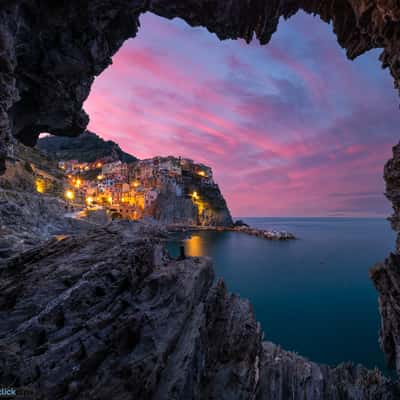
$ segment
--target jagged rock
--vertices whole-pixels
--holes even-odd
[[[233,222],[230,211],[222,194],[218,185],[204,185],[200,187],[199,193],[201,197],[205,199],[205,200],[209,206],[204,209],[200,214],[199,221],[201,225],[206,226],[225,226],[229,227],[233,225]]]
[[[250,226],[242,220],[238,219],[240,220],[236,220],[234,223],[234,227],[245,227],[249,228]]]
[[[38,245],[56,235],[63,235],[92,227],[90,221],[84,220],[80,221],[75,219],[65,217],[66,211],[66,203],[58,198],[48,196],[44,196],[33,192],[29,192],[0,189],[0,260],[3,258],[9,258],[17,253]]]
[[[221,280],[215,282],[211,261],[206,258],[190,258],[178,261],[170,259],[163,249],[157,225],[119,221],[106,226],[94,228],[81,235],[74,235],[50,242],[30,250],[0,265],[0,385],[32,390],[37,399],[129,399],[202,400],[325,399],[395,399],[397,394],[395,387],[379,373],[352,366],[344,366],[333,369],[312,363],[292,353],[286,352],[269,343],[263,343],[259,324],[255,321],[250,303],[229,293]]]
[[[333,368],[327,366],[314,363],[294,353],[283,350],[278,346],[269,342],[264,342],[260,366],[260,384],[258,400],[283,399],[294,399],[299,400],[322,399],[326,400],[339,399],[394,399],[400,396],[399,390],[388,379],[384,378],[378,370],[368,370],[362,367],[346,363]]]
[[[293,0],[275,0],[266,2],[262,0],[109,0],[106,5],[102,0],[73,0],[66,2],[56,2],[49,0],[10,0],[2,2],[0,13],[0,84],[2,88],[0,95],[0,169],[5,169],[4,157],[14,137],[26,144],[33,146],[40,132],[48,131],[56,135],[76,136],[86,128],[88,118],[81,107],[88,95],[95,76],[101,73],[111,62],[111,57],[120,47],[125,40],[137,34],[140,14],[149,11],[168,18],[181,17],[193,26],[205,26],[221,39],[234,38],[244,38],[249,42],[254,34],[262,44],[268,43],[272,35],[276,30],[281,16],[288,18],[301,9],[309,13],[317,14],[326,22],[332,21],[339,44],[346,49],[348,58],[354,58],[372,48],[384,48],[380,57],[383,67],[389,67],[397,88],[400,80],[400,6],[396,0]]]
[[[1,269],[0,320],[0,343],[3,365],[0,369],[0,383],[18,386],[27,386],[44,399],[79,399],[95,398],[114,399],[135,398],[182,399],[199,398],[201,392],[205,398],[231,399],[233,392],[238,399],[246,399],[254,388],[255,376],[255,360],[260,342],[259,329],[252,316],[249,304],[228,294],[222,282],[213,285],[214,276],[210,259],[189,259],[177,262],[168,259],[161,249],[154,231],[139,224],[118,224],[89,232],[83,236],[54,240],[9,262]]]
[[[185,197],[176,195],[175,188],[167,184],[154,203],[148,208],[147,213],[159,221],[166,224],[183,222],[195,225],[198,223],[198,212],[194,203],[189,199]]]
[[[397,232],[396,250],[382,263],[377,264],[370,272],[371,278],[379,294],[379,307],[381,318],[380,340],[381,346],[387,358],[389,365],[396,368],[400,377],[400,144],[393,147],[393,158],[386,163],[384,171],[384,177],[386,184],[386,196],[391,201],[394,212],[389,219],[391,223],[393,230]]]
[[[181,193],[178,196],[176,192],[176,185],[166,184],[161,187],[161,191],[154,203],[148,208],[147,213],[155,218],[165,224],[177,224],[207,226],[221,226],[229,227],[233,225],[232,218],[228,207],[218,185],[209,183],[205,184],[191,176],[186,176],[183,191],[191,193],[196,190],[201,199],[201,205]]]
[[[385,354],[389,367],[395,367],[400,377],[400,256],[393,254],[382,263],[378,263],[375,267],[371,269],[370,274],[372,280],[379,293],[379,309],[381,317],[380,340],[381,347]]]

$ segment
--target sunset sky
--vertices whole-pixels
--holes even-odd
[[[379,51],[371,51],[354,62],[348,61],[332,33],[332,27],[311,16],[299,14],[288,21],[281,21],[278,31],[268,46],[261,47],[256,41],[249,45],[242,41],[221,41],[202,28],[191,28],[180,20],[169,21],[147,13],[141,20],[142,26],[136,39],[127,41],[113,59],[113,64],[96,80],[85,108],[91,119],[89,129],[104,138],[117,141],[124,150],[142,158],[164,155],[184,156],[210,165],[234,216],[387,216],[391,209],[383,194],[384,188],[382,173],[384,162],[391,156],[391,148],[399,139],[397,128],[400,122],[399,101],[388,71],[381,70],[378,60]]]

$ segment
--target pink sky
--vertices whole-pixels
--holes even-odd
[[[149,14],[141,18],[142,27],[137,38],[126,42],[113,59],[113,65],[97,78],[85,107],[91,118],[89,129],[104,138],[116,141],[124,150],[142,158],[164,155],[184,156],[210,165],[234,216],[386,216],[390,211],[389,203],[383,196],[384,186],[382,176],[384,162],[390,157],[392,147],[398,140],[397,128],[399,124],[398,99],[388,72],[381,70],[377,60],[379,52],[373,51],[354,62],[347,61],[329,26],[316,19],[302,14],[280,24],[280,29],[266,48],[254,42],[248,45],[241,41],[222,42],[202,28],[191,29],[181,20],[168,21]]]

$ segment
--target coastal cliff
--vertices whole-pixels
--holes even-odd
[[[233,227],[233,221],[227,205],[218,185],[214,184],[204,183],[193,174],[187,176],[182,186],[182,190],[177,195],[176,185],[170,184],[161,185],[160,193],[146,214],[165,224],[179,224],[188,225]]]
[[[65,234],[79,231],[79,226],[85,225],[86,222],[63,217],[68,206],[63,199],[63,175],[57,167],[57,164],[35,149],[18,144],[16,148],[16,158],[13,162],[7,161],[7,169],[4,174],[0,176],[0,259],[8,258],[37,245],[59,234]]]
[[[165,232],[156,225],[119,221],[102,227],[91,227],[84,233],[53,239],[5,262],[0,267],[0,385],[22,389],[40,399],[122,399],[233,400],[342,399],[396,399],[399,394],[395,386],[378,372],[347,364],[333,368],[313,363],[295,354],[284,351],[274,344],[262,341],[263,336],[249,302],[229,293],[222,280],[215,280],[211,260],[204,258],[173,259],[163,250],[162,239]]]
[[[395,250],[385,261],[374,266],[370,273],[371,278],[379,294],[379,307],[381,318],[380,341],[383,350],[390,366],[396,368],[398,376],[400,376],[400,144],[393,147],[393,158],[386,163],[384,171],[384,177],[386,184],[386,196],[391,201],[393,208],[393,215],[389,218],[392,228],[397,234]]]

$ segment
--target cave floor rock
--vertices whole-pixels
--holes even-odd
[[[32,390],[39,399],[256,399],[398,399],[395,385],[378,372],[350,365],[343,365],[333,368],[313,363],[293,353],[288,352],[271,343],[262,341],[262,332],[254,317],[250,303],[228,292],[222,280],[215,280],[211,259],[205,258],[172,259],[165,252],[159,227],[124,221],[118,221],[103,227],[95,227],[84,233],[51,240],[0,264],[0,384]]]

